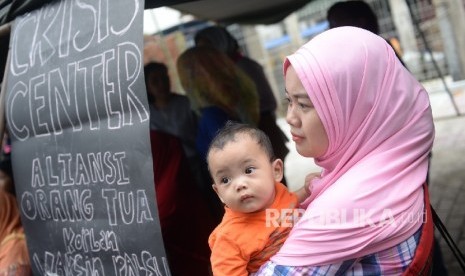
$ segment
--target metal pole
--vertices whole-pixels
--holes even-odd
[[[1,26],[0,27],[0,37],[7,36],[8,34],[8,37],[11,29],[11,23],[7,23]]]
[[[411,5],[411,1],[407,0],[406,1],[407,5],[413,22],[417,29],[419,33],[427,51],[430,55],[434,66],[442,82],[447,93],[451,100],[451,102],[455,110],[457,116],[459,116],[460,112],[458,107],[450,90],[438,65],[437,64],[435,59],[424,34],[419,25],[418,21],[415,16]]]
[[[1,85],[0,96],[0,150],[2,147],[3,139],[5,132],[5,125],[6,96],[6,87],[8,75],[8,71],[10,60],[10,51],[8,51],[7,59],[5,67],[5,72],[3,77],[3,81]]]

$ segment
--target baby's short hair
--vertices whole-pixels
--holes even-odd
[[[215,149],[221,150],[230,142],[234,142],[237,134],[244,134],[248,135],[257,142],[259,146],[263,149],[271,161],[275,160],[274,152],[269,138],[264,132],[259,129],[246,124],[244,124],[232,121],[228,121],[223,128],[220,129],[210,144],[209,149],[207,153],[207,158],[211,151]]]

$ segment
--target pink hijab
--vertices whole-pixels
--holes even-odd
[[[422,186],[425,182],[428,168],[428,157],[434,140],[434,128],[428,95],[422,86],[400,63],[391,47],[380,37],[363,29],[352,27],[341,27],[326,31],[313,39],[287,58],[284,64],[284,73],[289,66],[293,66],[314,105],[328,135],[329,145],[327,152],[315,161],[323,170],[321,179],[314,181],[312,194],[302,205],[306,210],[300,221],[295,225],[283,247],[272,259],[275,263],[288,266],[326,265],[371,254],[394,246],[406,240],[418,230],[422,223],[424,202]]]

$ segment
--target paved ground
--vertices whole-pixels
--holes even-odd
[[[449,89],[460,112],[464,115],[458,116],[448,93],[444,91],[444,84],[440,81],[423,83],[429,93],[435,122],[436,134],[430,170],[430,195],[432,204],[461,251],[465,253],[465,83],[452,83],[448,84]],[[294,144],[290,143],[288,147],[292,150],[286,159],[285,166],[286,177],[291,190],[301,186],[306,174],[311,171],[318,171],[312,160],[300,157],[295,150]],[[445,264],[450,275],[465,275],[451,251],[437,232]],[[289,133],[287,125],[283,119],[279,119],[278,123],[284,129],[285,133]]]

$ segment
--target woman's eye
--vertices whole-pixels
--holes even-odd
[[[250,168],[246,168],[245,172],[246,174],[250,174],[254,172],[253,171],[256,169],[252,167],[248,167]]]
[[[220,183],[223,184],[228,184],[230,181],[230,179],[226,177],[222,177],[224,178],[221,178]]]
[[[291,105],[292,103],[290,99],[291,98],[285,97],[284,99],[285,103],[288,103],[286,104]]]

